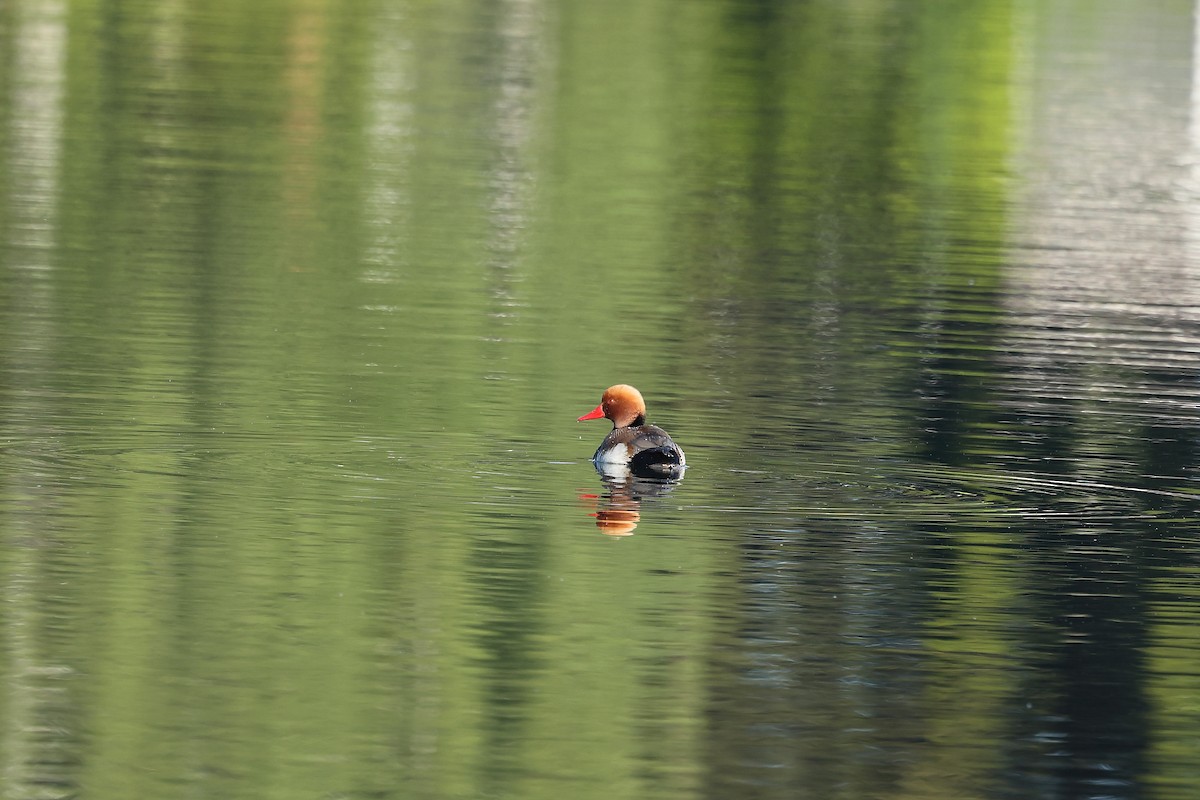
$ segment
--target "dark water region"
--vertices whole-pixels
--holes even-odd
[[[1200,283],[1195,7],[1187,2],[544,3],[92,2],[18,0],[0,6],[0,773],[11,797],[974,798],[1182,798],[1196,794],[1200,719]],[[689,457],[680,483],[603,480],[587,461],[606,430],[576,421],[613,382],[634,383]]]

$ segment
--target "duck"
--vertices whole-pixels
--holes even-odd
[[[616,384],[604,390],[601,402],[594,410],[578,418],[577,422],[605,418],[613,422],[613,429],[600,444],[591,460],[603,474],[627,469],[632,476],[645,478],[678,479],[687,467],[683,451],[662,428],[646,423],[646,406],[642,394],[635,387],[625,384]]]

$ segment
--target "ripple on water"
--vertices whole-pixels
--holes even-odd
[[[906,523],[987,520],[992,522],[1064,519],[1095,523],[1107,520],[1164,519],[1180,513],[1180,506],[1200,505],[1200,490],[1147,488],[1053,474],[1019,473],[925,465],[897,464],[886,474],[866,475],[834,466],[815,468],[805,477],[741,472],[737,484],[753,486],[753,502],[746,505],[696,503],[688,507],[723,514],[782,515],[814,519],[847,520],[880,523],[902,520]]]

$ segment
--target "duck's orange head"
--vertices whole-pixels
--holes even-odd
[[[579,422],[603,417],[612,421],[615,428],[625,427],[644,423],[646,410],[644,400],[640,392],[630,385],[620,384],[609,387],[603,394],[601,403],[592,411],[578,418]]]

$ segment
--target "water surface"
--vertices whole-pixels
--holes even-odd
[[[714,3],[127,3],[120,6],[25,0],[0,13],[0,535],[0,749],[5,794],[15,797],[482,797],[545,798],[1191,797],[1200,729],[1198,475],[1200,416],[1194,10],[1189,3],[758,4]],[[606,426],[574,422],[612,382],[634,383],[689,456],[685,480],[671,485],[603,481],[588,461]]]

